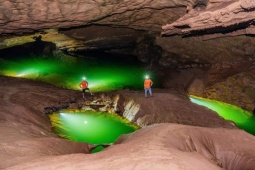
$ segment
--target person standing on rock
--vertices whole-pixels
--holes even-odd
[[[152,92],[151,87],[153,84],[152,80],[148,77],[150,76],[146,76],[145,80],[144,81],[144,87],[145,93],[145,97],[147,97],[147,93],[149,92],[149,93],[152,98]]]
[[[91,95],[93,95],[88,87],[88,81],[87,83],[86,78],[83,78],[83,80],[79,85],[82,90],[83,98],[85,98],[85,93],[87,89],[89,91]]]

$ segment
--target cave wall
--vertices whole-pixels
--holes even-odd
[[[223,81],[215,84],[207,88],[204,95],[205,97],[213,99],[222,101],[222,100],[228,103],[232,103],[233,104],[241,107],[248,110],[252,110],[254,109],[255,97],[255,81],[254,71],[252,72],[244,72],[227,78]]]
[[[179,36],[167,37],[161,37],[157,34],[144,31],[138,31],[125,28],[115,28],[104,26],[90,26],[92,27],[70,29],[61,31],[53,30],[41,34],[43,42],[51,42],[55,39],[55,43],[58,50],[68,51],[72,54],[78,51],[103,51],[109,53],[123,55],[127,57],[131,55],[135,55],[142,62],[146,65],[148,69],[152,69],[162,80],[163,87],[168,88],[180,89],[185,91],[190,94],[205,97],[222,101],[237,105],[246,109],[252,110],[255,96],[251,94],[254,89],[255,78],[246,74],[254,70],[255,50],[255,39],[251,36],[225,37],[215,39],[205,40],[201,37],[191,37],[183,38]],[[242,78],[249,79],[250,85],[236,86],[237,82],[235,75],[242,75]],[[21,37],[18,37],[18,41],[11,41],[19,44]],[[27,36],[24,36],[24,42],[26,45]],[[29,36],[32,40],[34,35]],[[246,89],[244,93],[242,89]],[[240,98],[244,99],[241,102]]]
[[[253,1],[247,0],[183,0],[157,1],[141,0],[119,1],[102,0],[92,1],[73,0],[69,1],[65,0],[6,1],[2,0],[0,4],[0,49],[4,49],[19,45],[36,42],[34,37],[42,36],[41,41],[55,44],[57,50],[61,50],[72,55],[81,51],[101,51],[114,54],[122,55],[126,57],[135,56],[149,68],[156,72],[161,79],[164,88],[172,88],[181,89],[191,94],[207,97],[235,104],[245,108],[251,109],[254,98],[252,94],[254,90],[254,77],[249,75],[254,72],[255,49],[254,30],[254,17],[255,5]],[[225,87],[232,96],[227,95],[221,91],[219,86]],[[246,99],[243,102],[236,100],[241,97]],[[244,82],[249,82],[249,89]],[[230,84],[241,84],[234,87]],[[242,91],[246,93],[237,93]]]
[[[182,38],[178,36],[175,36],[170,38],[160,37],[156,37],[156,44],[160,46],[163,50],[164,55],[159,59],[159,63],[164,61],[162,65],[167,68],[174,68],[179,72],[169,71],[165,72],[165,86],[169,88],[181,88],[185,90],[190,94],[218,100],[237,105],[249,110],[253,110],[255,95],[254,97],[255,85],[254,87],[255,80],[253,75],[255,70],[255,39],[251,36],[245,36],[227,37],[208,40],[203,40],[203,37],[194,37]]]

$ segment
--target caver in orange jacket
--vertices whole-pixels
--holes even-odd
[[[88,82],[87,81],[83,81],[80,83],[80,87],[83,89],[86,89],[88,86]]]
[[[144,82],[144,88],[150,88],[151,87],[153,83],[151,79],[146,79]]]

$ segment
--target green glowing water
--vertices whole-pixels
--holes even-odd
[[[0,74],[6,76],[21,77],[46,82],[60,87],[77,90],[80,90],[79,84],[84,76],[89,83],[89,87],[93,92],[106,91],[110,91],[122,89],[126,88],[133,89],[143,89],[143,81],[146,74],[149,74],[154,82],[154,87],[159,86],[159,82],[150,70],[145,69],[137,62],[129,63],[131,62],[116,61],[104,59],[105,60],[94,58],[74,58],[72,62],[61,61],[57,59],[50,57],[46,58],[38,57],[34,57],[21,56],[10,59],[0,59]]]
[[[190,96],[190,98],[192,102],[197,104],[202,105],[209,108],[209,109],[213,110],[219,114],[222,117],[227,120],[230,120],[236,123],[236,124],[239,128],[243,129],[249,133],[255,135],[255,116],[253,116],[251,112],[246,111],[238,107],[225,103],[213,100],[192,96]]]
[[[119,136],[123,134],[128,134],[140,128],[136,125],[131,123],[118,116],[104,112],[98,112],[88,111],[80,112],[68,111],[66,110],[59,113],[56,113],[49,115],[50,117],[54,132],[60,136],[67,139],[74,141],[82,142],[86,142],[92,144],[109,144],[114,143]]]

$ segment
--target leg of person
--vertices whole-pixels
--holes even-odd
[[[85,98],[85,89],[82,89],[83,98]]]
[[[152,90],[153,89],[149,88],[149,93],[151,97],[152,95]]]
[[[147,97],[148,88],[147,90],[147,88],[143,89],[145,90],[145,97]]]

